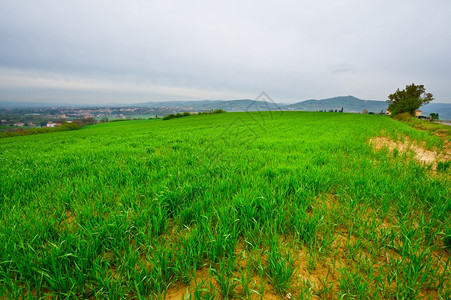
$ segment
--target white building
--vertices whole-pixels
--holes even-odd
[[[49,128],[58,127],[62,125],[60,123],[48,122],[46,127],[51,127]]]

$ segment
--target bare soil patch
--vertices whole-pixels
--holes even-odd
[[[400,152],[405,152],[412,151],[414,154],[414,159],[427,164],[432,164],[439,161],[445,161],[450,159],[451,155],[449,147],[445,147],[441,153],[437,153],[439,151],[427,150],[424,145],[419,144],[416,142],[411,140],[407,137],[405,137],[404,141],[399,140],[395,141],[389,138],[385,137],[375,137],[370,139],[370,143],[374,148],[376,150],[380,150],[386,148],[391,152],[396,150]]]
[[[60,223],[59,227],[60,231],[64,231],[67,230],[72,233],[77,225],[76,215],[71,211],[66,211],[65,215],[65,219]]]

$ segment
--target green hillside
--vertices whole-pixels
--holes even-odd
[[[393,299],[450,298],[451,202],[451,169],[447,161],[423,164],[413,158],[414,152],[383,149],[375,151],[369,141],[376,136],[413,142],[438,155],[443,153],[443,141],[385,116],[304,112],[262,112],[191,116],[167,121],[143,120],[107,123],[84,127],[80,130],[0,139],[0,298],[37,298],[41,297],[131,299],[160,296],[167,299],[178,299],[185,295],[194,298],[232,298],[287,297],[305,299],[315,296],[322,298]]]

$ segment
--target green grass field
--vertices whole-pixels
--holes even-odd
[[[407,152],[383,150],[375,151],[369,143],[371,137],[384,135],[393,139],[411,139],[440,154],[444,144],[439,138],[384,116],[349,114],[297,112],[262,112],[193,116],[165,121],[145,120],[108,123],[85,127],[80,130],[0,139],[0,298],[99,298],[118,299],[159,298],[174,299],[253,298],[412,299],[450,299],[451,203],[451,169],[445,161],[440,168],[419,163]]]

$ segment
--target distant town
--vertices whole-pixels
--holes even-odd
[[[55,107],[33,108],[0,108],[1,131],[16,127],[54,127],[66,122],[71,122],[80,119],[93,119],[97,122],[104,122],[115,119],[139,119],[158,118],[171,113],[177,112],[183,109],[184,111],[193,112],[185,107],[183,108],[175,106],[173,107],[79,107]]]

